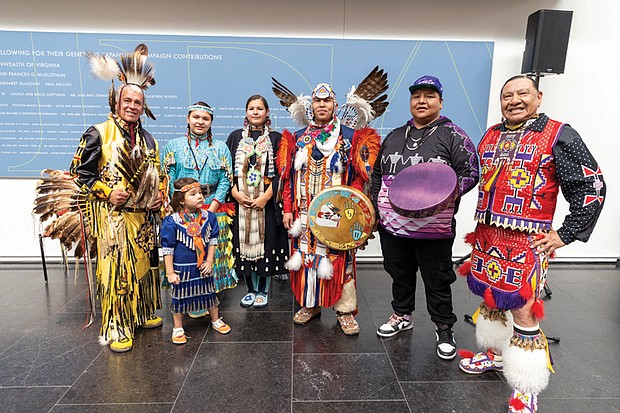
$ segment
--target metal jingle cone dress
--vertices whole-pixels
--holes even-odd
[[[195,311],[201,311],[218,306],[219,301],[216,295],[214,278],[212,273],[203,275],[199,269],[209,247],[217,245],[219,230],[216,215],[202,209],[194,214],[176,212],[164,218],[161,228],[161,242],[163,255],[173,255],[174,259],[173,263],[175,272],[179,275],[180,281],[179,285],[172,285],[171,298],[171,312],[184,314]]]
[[[226,202],[226,195],[230,188],[232,176],[232,161],[230,152],[223,142],[215,140],[211,141],[192,136],[183,136],[169,141],[162,152],[162,171],[168,176],[170,196],[174,192],[173,183],[178,179],[187,177],[196,179],[202,186],[205,199],[203,207],[206,210],[215,199],[220,205],[215,214],[217,218],[219,228],[218,243],[216,248],[213,266],[213,273],[215,281],[216,292],[236,287],[238,279],[236,274],[232,243],[232,233],[230,228],[234,212],[234,204]]]

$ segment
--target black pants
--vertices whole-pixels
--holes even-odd
[[[245,275],[244,278],[248,289],[248,293],[257,293],[268,294],[268,290],[267,277],[260,277],[256,275],[253,271],[252,273],[258,282],[258,286],[254,286],[254,281],[252,275]]]
[[[391,234],[379,225],[380,242],[384,259],[384,268],[390,275],[393,281],[392,286],[392,293],[393,297],[392,306],[395,312],[402,315],[412,313],[415,309],[416,274],[419,268],[424,283],[427,305],[427,309],[432,321],[437,324],[445,324],[452,326],[458,319],[453,312],[451,286],[456,279],[452,261],[452,246],[455,239],[425,240],[400,237]]]

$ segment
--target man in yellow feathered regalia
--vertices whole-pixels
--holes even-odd
[[[102,319],[100,342],[109,345],[113,352],[125,352],[132,349],[134,332],[137,327],[154,328],[161,326],[163,320],[153,313],[161,307],[155,225],[162,203],[160,188],[158,145],[150,133],[142,128],[140,118],[143,112],[154,119],[145,103],[144,90],[154,83],[152,66],[145,61],[148,51],[145,45],[139,45],[133,54],[122,55],[120,63],[106,56],[88,55],[94,73],[98,78],[112,80],[116,77],[123,84],[115,91],[113,82],[109,100],[111,113],[105,122],[92,126],[84,132],[71,165],[70,171],[84,191],[91,195],[85,216],[90,230],[97,242],[97,293],[101,301]]]

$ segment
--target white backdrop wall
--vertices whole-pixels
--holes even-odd
[[[602,167],[608,186],[606,204],[597,227],[588,244],[577,242],[557,251],[561,260],[616,261],[620,256],[620,197],[617,184],[620,173],[620,149],[617,123],[619,118],[617,100],[620,95],[620,81],[617,74],[620,61],[617,51],[620,47],[620,0],[470,0],[466,2],[455,0],[416,1],[412,0],[314,0],[308,3],[289,0],[264,0],[257,2],[238,0],[179,1],[151,0],[145,8],[143,2],[73,0],[32,0],[27,3],[0,0],[0,29],[7,30],[241,36],[313,37],[357,39],[483,40],[495,42],[488,122],[495,123],[500,119],[498,96],[503,81],[520,70],[527,16],[540,9],[574,10],[565,74],[542,78],[541,85],[544,95],[541,109],[553,118],[568,122],[579,132]],[[0,179],[0,261],[33,261],[39,256],[35,225],[30,214],[35,184],[32,179]],[[459,239],[475,227],[472,219],[476,196],[473,190],[463,199],[458,217],[458,235],[454,250],[456,257],[467,254],[468,249]],[[380,258],[380,249],[376,240],[360,255],[365,259]],[[559,226],[568,211],[567,203],[561,202],[556,213],[555,227]],[[60,256],[57,243],[45,241],[49,256]],[[392,102],[391,105],[408,105],[408,102]]]

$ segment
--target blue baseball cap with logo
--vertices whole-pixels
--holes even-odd
[[[436,90],[439,93],[440,97],[443,95],[443,86],[438,78],[430,75],[424,75],[415,81],[409,88],[410,93],[413,94],[415,90],[423,88],[428,88]]]

